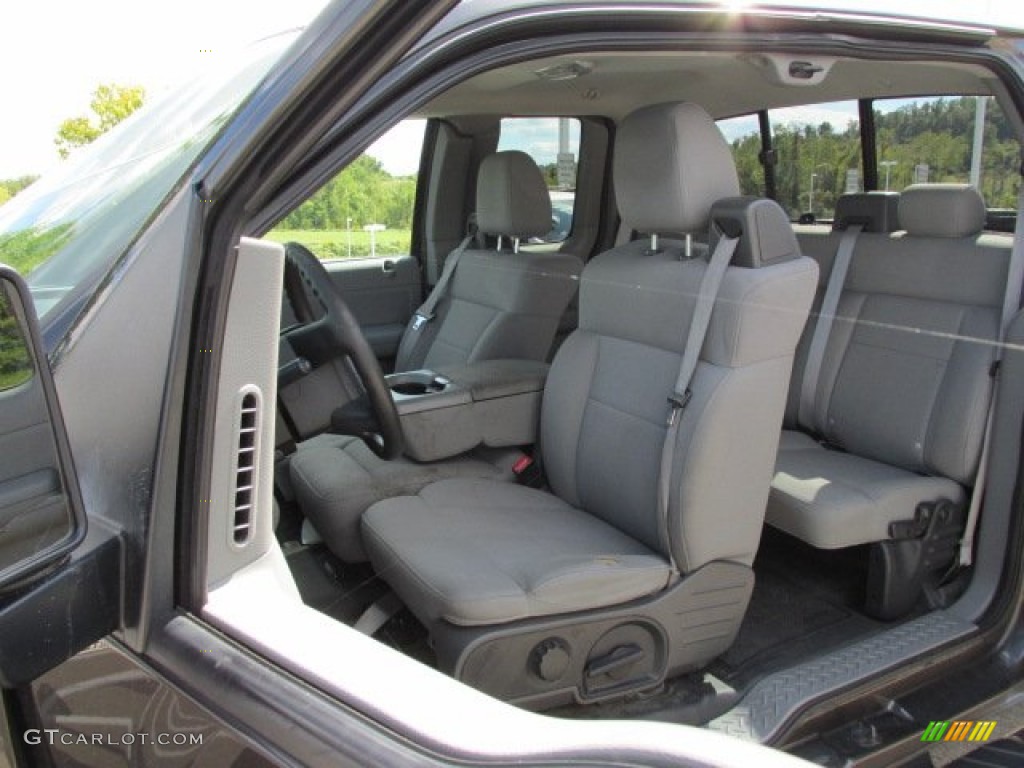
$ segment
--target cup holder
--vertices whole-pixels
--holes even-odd
[[[399,394],[413,396],[426,394],[432,391],[439,391],[430,389],[428,385],[421,382],[402,382],[391,386],[391,390]]]
[[[407,396],[421,396],[443,392],[447,387],[449,381],[445,378],[431,372],[415,372],[393,375],[388,377],[388,385],[394,394]]]

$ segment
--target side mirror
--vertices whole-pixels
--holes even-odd
[[[64,559],[84,538],[86,530],[84,511],[50,369],[41,341],[35,310],[26,283],[13,269],[0,264],[0,593],[22,585]]]

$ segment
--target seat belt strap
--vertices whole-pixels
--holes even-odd
[[[996,364],[981,451],[959,553],[958,562],[962,567],[972,565],[974,539],[987,479],[994,415],[1000,380],[1000,367]],[[1018,198],[1017,214],[1013,241],[1009,260],[1006,289],[1001,315],[998,341],[1000,356],[1009,326],[1021,305],[1022,284],[1024,280],[1024,185],[1022,185]]]
[[[827,285],[810,344],[802,378],[798,409],[798,423],[813,433],[818,433],[815,410],[820,373],[830,335],[857,239],[864,225],[856,224],[847,227],[843,233],[832,266]]]
[[[668,527],[668,516],[675,451],[682,414],[691,397],[690,386],[709,327],[714,306],[722,281],[737,247],[739,239],[722,235],[712,253],[701,281],[677,378],[673,392],[669,399],[670,411],[661,456],[658,485],[657,508],[660,534],[664,551],[668,553],[674,571],[679,572],[671,552],[671,542]]]
[[[445,260],[442,272],[437,282],[427,298],[415,312],[400,342],[396,357],[396,370],[406,370],[408,361],[413,360],[423,337],[424,329],[435,317],[437,304],[447,295],[450,283],[463,253],[475,239],[475,233],[471,233],[464,238]]]

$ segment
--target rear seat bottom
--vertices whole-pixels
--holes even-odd
[[[949,478],[924,476],[890,465],[827,448],[801,432],[786,430],[782,434],[766,515],[767,523],[819,548],[833,549],[889,539],[889,523],[908,519],[919,502],[945,499],[964,504],[966,495],[962,486]]]

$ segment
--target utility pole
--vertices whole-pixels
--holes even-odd
[[[576,178],[576,167],[575,156],[570,150],[570,127],[569,118],[561,117],[558,124],[559,146],[556,161],[556,176],[558,189],[574,189]]]
[[[983,96],[977,96],[976,101],[975,117],[970,172],[970,184],[980,191],[981,167],[987,99]]]
[[[878,163],[886,168],[885,187],[885,191],[889,191],[890,185],[890,172],[892,167],[898,164],[898,162],[893,160],[888,160],[886,161],[882,161]]]

